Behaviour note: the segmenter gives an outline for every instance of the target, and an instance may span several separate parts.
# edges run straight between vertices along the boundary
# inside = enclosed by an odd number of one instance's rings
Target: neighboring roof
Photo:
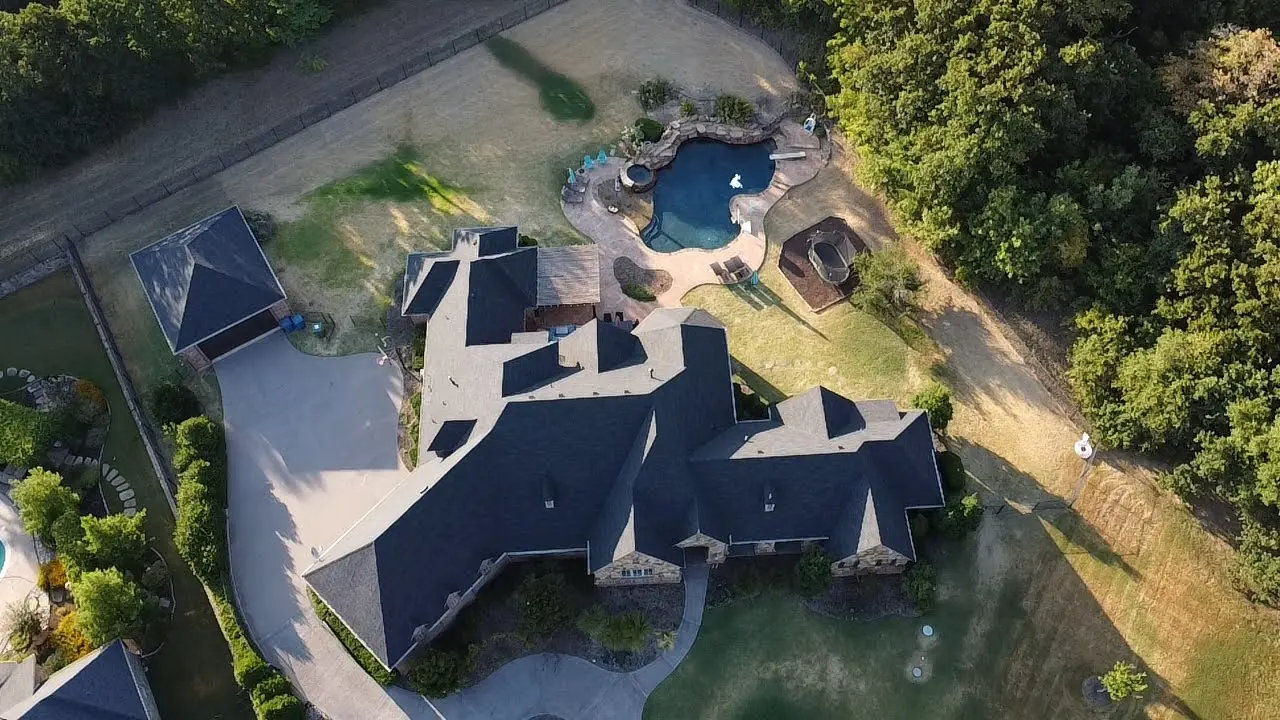
[[[727,330],[709,313],[690,308],[657,309],[630,332],[593,320],[557,342],[521,334],[524,316],[513,308],[530,299],[525,248],[483,257],[474,242],[462,237],[447,258],[459,260],[458,272],[434,300],[428,326],[421,427],[428,450],[419,466],[328,549],[303,577],[384,665],[396,665],[412,647],[417,631],[434,626],[446,611],[449,595],[471,587],[483,561],[508,553],[582,551],[592,572],[634,551],[678,564],[684,561],[678,542],[700,532],[729,543],[810,538],[825,540],[834,552],[882,544],[914,559],[905,512],[907,507],[943,504],[927,417],[919,411],[900,413],[891,401],[851,401],[821,387],[780,403],[772,421],[739,423],[735,419]],[[764,497],[771,492],[774,511],[765,513]]]
[[[94,651],[52,675],[35,693],[22,702],[0,711],[1,720],[158,720],[159,716],[140,661],[125,649],[121,641],[117,640]]]
[[[30,655],[25,659],[19,662],[10,662],[0,663],[0,714],[9,708],[31,697],[37,688],[36,669],[36,660],[34,655]]]
[[[130,258],[144,291],[171,349],[179,352],[267,308],[286,295],[238,207],[231,207],[131,254]]]
[[[595,304],[600,302],[600,268],[598,248],[593,244],[548,248],[537,248],[537,304],[541,306]]]

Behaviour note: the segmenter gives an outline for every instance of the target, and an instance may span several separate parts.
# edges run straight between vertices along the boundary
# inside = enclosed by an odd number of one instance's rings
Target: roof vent
[[[544,505],[544,509],[555,509],[555,504],[554,484],[549,474],[544,474],[542,489]]]
[[[772,482],[766,479],[763,489],[764,512],[773,512],[775,509],[775,495]]]

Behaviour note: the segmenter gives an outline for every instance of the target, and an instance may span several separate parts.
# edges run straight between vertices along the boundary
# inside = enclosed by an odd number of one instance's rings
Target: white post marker
[[[1075,453],[1083,460],[1089,460],[1094,454],[1095,450],[1088,433],[1084,433],[1081,439],[1076,442],[1074,446]]]

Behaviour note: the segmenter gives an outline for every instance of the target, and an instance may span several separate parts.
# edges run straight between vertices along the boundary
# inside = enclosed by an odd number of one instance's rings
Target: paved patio
[[[43,597],[43,593],[36,592],[36,580],[39,568],[39,560],[36,550],[36,541],[23,530],[16,506],[6,493],[0,493],[0,539],[5,547],[5,559],[0,574],[0,608],[23,601],[34,594],[38,597]],[[53,556],[46,551],[45,557]]]
[[[687,292],[700,285],[723,283],[710,268],[712,263],[723,264],[737,255],[753,272],[763,266],[768,241],[764,233],[764,217],[788,190],[813,178],[827,162],[830,149],[821,147],[817,138],[805,134],[799,124],[785,119],[774,136],[778,152],[804,150],[808,154],[803,160],[778,160],[772,183],[760,194],[734,196],[729,208],[739,220],[743,231],[725,247],[712,250],[690,248],[670,253],[660,253],[649,248],[640,237],[640,229],[620,214],[611,214],[590,188],[583,203],[561,203],[566,217],[574,227],[599,245],[601,260],[601,312],[623,311],[629,318],[644,318],[654,307],[677,307]],[[649,304],[626,297],[613,274],[614,260],[626,256],[642,268],[668,271],[673,278],[672,286]],[[609,164],[582,173],[588,183],[613,182],[625,160],[611,157]]]

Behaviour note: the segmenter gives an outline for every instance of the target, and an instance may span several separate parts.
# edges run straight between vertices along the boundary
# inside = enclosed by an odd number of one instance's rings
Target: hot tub
[[[656,173],[644,165],[628,163],[620,170],[620,178],[623,185],[635,192],[644,192],[652,188],[656,180]]]

